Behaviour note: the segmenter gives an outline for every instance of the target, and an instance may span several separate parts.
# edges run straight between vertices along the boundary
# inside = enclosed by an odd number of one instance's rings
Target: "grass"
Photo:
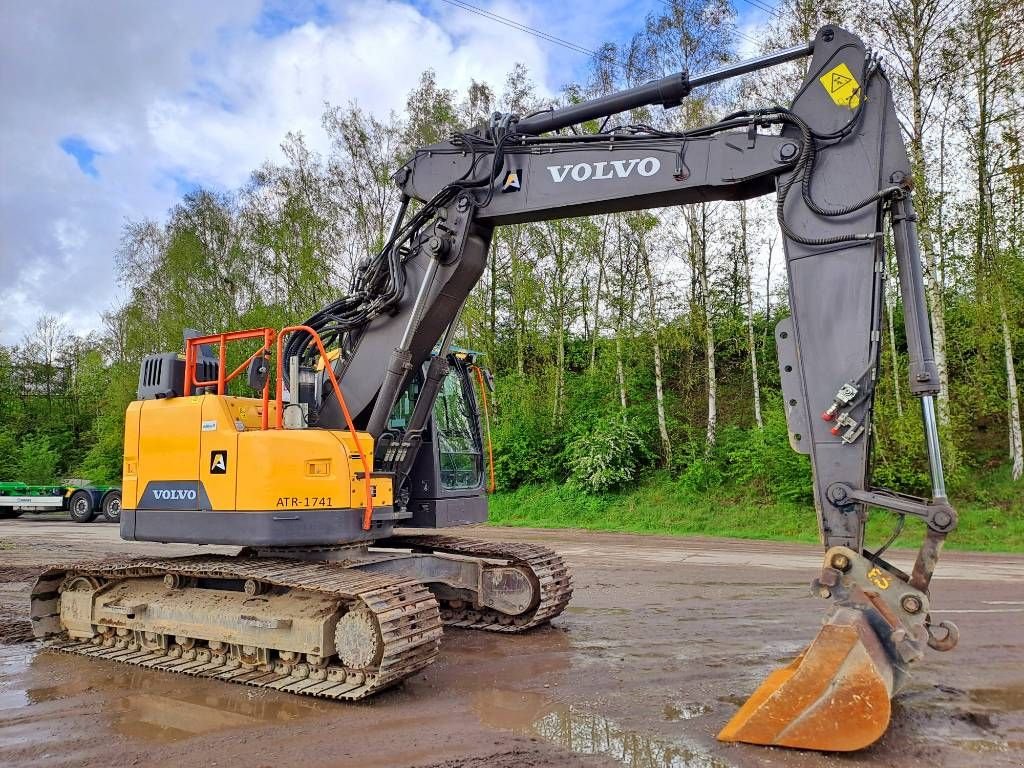
[[[659,474],[648,478],[629,491],[592,497],[561,485],[534,485],[492,495],[490,522],[496,525],[547,528],[580,528],[588,530],[670,535],[696,535],[818,543],[816,518],[811,504],[762,499],[749,488],[717,487],[703,495],[681,489],[671,478]],[[949,549],[994,552],[1024,552],[1024,481],[1013,483],[1006,468],[985,475],[975,476],[950,492],[959,516],[959,527],[946,541]],[[866,533],[869,548],[889,537],[895,517],[878,510],[871,515]],[[924,524],[910,519],[895,546],[916,546],[922,540]]]

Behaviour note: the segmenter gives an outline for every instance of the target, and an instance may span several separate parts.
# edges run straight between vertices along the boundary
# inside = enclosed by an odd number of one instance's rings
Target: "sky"
[[[564,84],[586,77],[589,57],[439,0],[176,0],[167,3],[112,0],[73,3],[39,0],[29,3],[4,2],[0,8],[0,233],[0,344],[17,344],[42,314],[56,314],[76,334],[100,328],[100,313],[125,299],[113,263],[125,222],[163,218],[176,201],[194,188],[235,189],[265,160],[280,159],[280,143],[288,131],[301,131],[313,149],[326,150],[327,141],[319,123],[325,104],[356,102],[379,115],[400,107],[424,68],[434,68],[441,86],[463,90],[473,78],[499,86],[516,61],[527,64],[542,93],[555,94]],[[661,0],[530,0],[525,2],[466,0],[469,4],[593,50],[606,41],[623,41],[639,30],[647,13],[664,7]],[[764,19],[748,0],[736,0],[741,32]]]

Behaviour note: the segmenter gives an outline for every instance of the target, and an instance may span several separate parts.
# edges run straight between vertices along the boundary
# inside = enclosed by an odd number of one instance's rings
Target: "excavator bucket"
[[[869,746],[884,733],[889,723],[894,682],[893,663],[863,610],[838,606],[807,649],[789,665],[772,673],[744,704],[718,735],[718,740],[826,751],[853,751]]]

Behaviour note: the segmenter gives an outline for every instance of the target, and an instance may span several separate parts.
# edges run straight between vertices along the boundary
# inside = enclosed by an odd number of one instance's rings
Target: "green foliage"
[[[545,410],[540,404],[544,399],[542,386],[539,382],[512,376],[502,381],[498,386],[496,404],[501,415],[493,425],[492,436],[495,452],[495,471],[498,484],[505,488],[516,487],[523,484],[545,482],[562,479],[562,474],[557,461],[552,461],[552,456],[558,456],[564,448],[564,440],[546,417]]]
[[[791,447],[781,402],[766,402],[764,429],[742,430],[734,427],[723,431],[719,445],[726,464],[726,474],[733,483],[756,489],[764,493],[767,498],[798,503],[810,503],[813,498],[810,463],[807,457],[794,451]]]
[[[635,479],[639,469],[650,454],[637,429],[625,419],[617,415],[609,415],[597,420],[591,429],[572,440],[567,446],[566,453],[570,469],[569,482],[571,486],[592,493],[601,493],[620,488]]]
[[[14,435],[10,432],[6,430],[0,430],[0,482],[9,481],[19,481],[18,472],[18,443]]]
[[[793,451],[789,443],[788,433],[781,403],[777,398],[771,398],[763,406],[764,424],[762,429],[727,426],[719,430],[715,446],[708,448],[702,434],[682,442],[674,462],[679,490],[687,494],[700,494],[722,488],[743,488],[762,494],[766,500],[805,503],[813,499],[810,464],[806,457]]]
[[[41,435],[36,435],[25,438],[21,441],[17,451],[17,463],[16,467],[17,479],[30,485],[37,485],[51,483],[56,480],[57,469],[59,457],[56,451],[51,447],[49,439]]]
[[[134,385],[134,378],[129,379],[119,366],[111,370],[114,381],[105,398],[102,410],[93,425],[88,438],[89,447],[82,461],[77,474],[99,484],[119,484],[121,477],[123,445],[124,416],[126,407],[135,394]]]
[[[674,466],[679,473],[678,485],[685,492],[700,494],[722,485],[725,480],[725,475],[722,470],[720,457],[717,456],[714,448],[709,449],[701,435],[691,434],[691,438],[680,443],[674,458]]]
[[[605,531],[778,540],[819,543],[813,504],[767,499],[757,491],[737,485],[720,486],[707,493],[693,494],[678,488],[665,473],[656,473],[620,492],[598,495],[582,494],[562,484],[528,485],[491,496],[491,524],[545,528],[579,528]],[[959,505],[959,527],[946,543],[946,548],[999,552],[1024,552],[1024,498],[1004,467],[989,473],[981,473],[975,481],[990,497],[984,502],[969,502]],[[877,513],[870,518],[867,528],[868,547],[875,547],[888,537],[894,520],[890,514]],[[896,547],[915,547],[923,541],[924,525],[910,520]]]

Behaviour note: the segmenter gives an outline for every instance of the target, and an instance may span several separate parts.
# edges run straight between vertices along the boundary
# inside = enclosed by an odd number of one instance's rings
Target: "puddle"
[[[16,655],[0,652],[0,710],[77,698],[86,701],[105,717],[114,731],[130,738],[153,742],[171,742],[224,729],[288,723],[329,712],[330,705],[320,701],[295,697],[273,691],[237,686],[204,679],[181,676],[90,659],[41,652]]]
[[[555,703],[537,693],[493,690],[479,692],[474,698],[474,709],[485,725],[541,739],[579,755],[598,755],[610,758],[629,768],[727,768],[731,765],[696,745],[658,737],[624,728],[614,720],[604,716],[585,705]],[[675,711],[682,712],[677,704]]]
[[[579,615],[625,615],[635,613],[631,609],[615,607],[604,608],[600,607],[573,606],[571,605],[565,609],[565,613]]]
[[[0,646],[0,712],[19,709],[29,704],[30,700],[23,688],[17,684],[15,677],[20,670],[24,670],[28,666],[35,648],[31,646]]]
[[[1000,688],[982,688],[970,690],[967,695],[972,702],[981,706],[987,711],[994,712],[1017,712],[1024,711],[1024,683]]]
[[[304,699],[277,692],[237,685],[225,691],[222,683],[194,678],[179,678],[154,684],[151,671],[125,669],[119,671],[118,679],[111,680],[112,686],[122,692],[116,704],[109,710],[114,730],[132,738],[153,741],[175,741],[197,735],[225,729],[275,724],[282,725],[304,718],[328,713],[330,706],[312,699]]]
[[[1010,745],[1006,743],[975,739],[959,739],[952,742],[958,747],[967,751],[977,753],[1008,753],[1010,750]]]
[[[252,726],[262,722],[259,717],[237,712],[226,711],[214,706],[159,695],[145,694],[132,694],[123,699],[112,723],[114,730],[128,737],[150,741],[177,741],[192,736],[228,728]]]
[[[1019,682],[998,688],[985,688],[963,689],[941,684],[935,685],[916,685],[900,693],[896,699],[901,705],[923,709],[939,709],[949,714],[957,721],[985,730],[996,730],[1005,719],[1019,720],[1019,714],[1024,712],[1024,684]]]
[[[737,707],[741,707],[749,697],[738,694],[730,694],[723,696],[717,698],[718,702],[735,705]]]
[[[693,719],[713,711],[709,705],[701,703],[670,703],[664,704],[663,713],[665,720],[672,721]]]

